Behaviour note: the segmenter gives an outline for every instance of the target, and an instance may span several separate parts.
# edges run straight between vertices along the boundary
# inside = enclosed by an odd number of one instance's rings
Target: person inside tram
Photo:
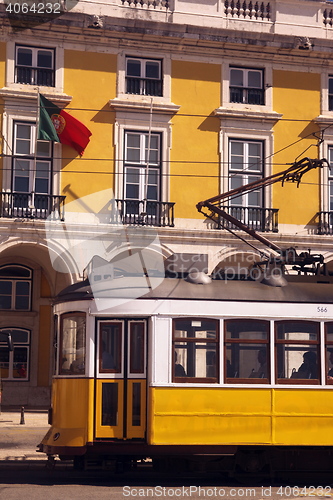
[[[257,357],[259,365],[259,369],[255,370],[253,369],[249,377],[252,378],[267,378],[267,355],[266,348],[261,348],[258,352]]]
[[[291,376],[291,378],[304,379],[318,379],[317,356],[314,351],[308,351],[303,354],[303,362],[297,371],[294,371]]]
[[[178,377],[185,377],[187,376],[184,368],[181,363],[177,363],[177,353],[175,350],[175,376]]]

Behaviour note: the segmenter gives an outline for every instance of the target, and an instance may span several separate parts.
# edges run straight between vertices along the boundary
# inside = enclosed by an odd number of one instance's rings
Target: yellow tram
[[[100,276],[94,291],[87,280],[69,287],[58,296],[54,309],[56,330],[55,347],[55,369],[49,431],[38,447],[51,458],[73,459],[75,464],[83,466],[91,461],[107,464],[130,464],[149,457],[153,464],[166,470],[174,464],[184,463],[189,470],[204,466],[209,470],[266,471],[278,463],[284,467],[312,468],[333,468],[333,319],[333,278],[322,269],[310,275],[285,274],[280,281],[253,276],[201,276],[194,280],[189,276],[167,276],[141,296],[142,276],[132,276],[129,281],[122,275],[105,280]]]

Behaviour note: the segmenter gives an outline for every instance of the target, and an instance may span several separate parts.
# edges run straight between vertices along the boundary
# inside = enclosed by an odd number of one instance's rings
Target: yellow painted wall
[[[72,148],[63,145],[63,155],[62,184],[63,193],[66,197],[66,203],[83,196],[109,188],[113,188],[114,178],[113,146],[114,142],[113,127],[115,116],[109,105],[108,101],[116,96],[116,78],[117,60],[115,55],[69,50],[65,50],[64,91],[74,97],[68,108],[74,110],[69,112],[87,126],[92,133],[89,143],[81,159]]]
[[[6,44],[4,43],[0,43],[0,88],[4,87],[5,85],[5,75],[6,55]],[[0,192],[2,189],[2,176],[3,160],[1,155],[0,160]],[[2,99],[0,97],[0,113],[2,117],[4,103]],[[2,130],[3,122],[1,118],[0,129],[0,135],[2,139],[3,134]],[[1,140],[0,143],[1,144],[0,149],[0,154],[4,153],[3,152],[3,140]]]
[[[274,172],[282,171],[297,159],[305,157],[318,158],[317,141],[311,134],[318,131],[318,127],[313,121],[320,113],[320,73],[314,73],[282,71],[273,71],[273,110],[284,115],[283,119],[277,123],[274,129]],[[305,174],[299,189],[293,184],[287,184],[282,188],[280,183],[273,186],[273,208],[279,208],[279,224],[300,224],[305,225],[310,222],[320,208],[320,172],[316,170]],[[309,150],[305,151],[309,146],[313,146]],[[287,148],[291,143],[297,143]],[[286,148],[279,153],[282,148]]]
[[[203,218],[196,210],[196,204],[203,199],[209,198],[219,193],[219,174],[218,133],[220,126],[220,120],[213,115],[213,110],[220,106],[221,74],[221,65],[179,61],[172,61],[172,102],[181,106],[180,110],[172,119],[172,142],[170,172],[170,201],[176,202],[175,211],[175,218]]]
[[[333,425],[332,418],[333,392],[328,390],[275,389],[212,388],[150,388],[150,444],[231,444],[265,444],[304,445],[333,445]]]

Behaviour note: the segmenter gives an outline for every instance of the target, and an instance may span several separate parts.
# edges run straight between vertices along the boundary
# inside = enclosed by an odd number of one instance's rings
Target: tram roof
[[[263,282],[246,280],[213,280],[209,283],[205,284],[192,283],[183,278],[151,278],[147,279],[143,276],[132,277],[121,277],[110,280],[101,281],[91,286],[88,279],[70,286],[61,291],[54,302],[62,302],[84,300],[92,300],[96,298],[117,298],[132,297],[141,300],[149,299],[160,300],[194,300],[227,301],[270,302],[326,303],[333,303],[333,278],[329,276],[301,276],[291,275],[285,277],[287,284],[283,286],[272,286]]]

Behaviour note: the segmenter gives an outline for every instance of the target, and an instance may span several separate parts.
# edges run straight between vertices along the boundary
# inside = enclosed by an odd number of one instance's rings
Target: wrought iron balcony
[[[232,216],[246,225],[251,229],[262,232],[278,232],[278,209],[269,208],[251,207],[220,206],[222,209]],[[219,229],[225,229],[238,230],[240,229],[230,222],[219,217],[219,221],[218,225]]]
[[[258,89],[239,87],[234,87],[230,86],[230,102],[237,103],[249,104],[258,105],[264,105],[264,89]]]
[[[141,95],[154,96],[162,96],[162,81],[160,80],[141,78],[130,77],[126,77],[126,93],[129,94]]]
[[[36,68],[21,66],[16,66],[16,75],[15,82],[17,83],[33,85],[47,86],[54,87],[54,70],[45,68]]]
[[[139,225],[165,227],[174,227],[174,207],[175,203],[171,202],[148,201],[142,200],[129,200],[115,199],[115,206],[116,210],[111,217],[111,223],[121,223],[129,225]]]
[[[331,211],[321,211],[316,214],[316,215],[318,219],[318,234],[323,235],[332,235],[333,233],[333,212]]]
[[[64,204],[65,196],[41,194],[26,193],[4,192],[0,192],[0,218],[13,218],[36,219],[46,219],[52,212],[54,220],[64,220]]]

